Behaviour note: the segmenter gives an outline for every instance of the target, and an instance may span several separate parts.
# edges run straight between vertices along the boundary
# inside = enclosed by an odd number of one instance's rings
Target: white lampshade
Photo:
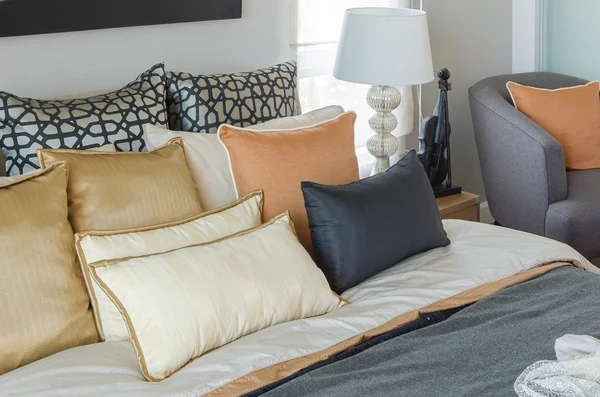
[[[434,76],[426,12],[417,10],[398,8],[374,8],[353,8],[346,11],[334,72],[334,76],[341,80],[362,84],[400,86],[424,84],[433,80]]]

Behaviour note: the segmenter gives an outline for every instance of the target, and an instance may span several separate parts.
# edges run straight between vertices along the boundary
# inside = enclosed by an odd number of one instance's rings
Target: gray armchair
[[[521,74],[499,76],[485,79],[471,87],[469,91],[471,109],[476,141],[489,208],[496,221],[504,226],[549,237],[569,244],[590,259],[600,257],[600,170],[566,171],[562,147],[550,134],[523,114],[516,110],[506,86],[507,81],[543,88],[553,89],[584,84],[588,82],[578,78],[552,73],[525,73]]]

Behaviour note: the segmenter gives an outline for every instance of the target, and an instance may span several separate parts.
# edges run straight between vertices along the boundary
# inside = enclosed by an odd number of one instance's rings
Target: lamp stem
[[[400,105],[401,99],[400,91],[395,86],[380,85],[370,87],[367,96],[367,102],[372,109],[376,112],[369,120],[369,124],[375,134],[368,139],[367,144],[367,148],[370,154],[376,158],[376,163],[370,175],[378,174],[386,171],[390,166],[389,158],[398,150],[399,144],[397,138],[391,134],[396,128],[398,124],[398,120],[392,112]]]

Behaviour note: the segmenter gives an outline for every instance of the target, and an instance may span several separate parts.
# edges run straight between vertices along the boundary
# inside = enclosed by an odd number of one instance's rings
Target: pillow
[[[238,195],[244,195],[254,190],[263,189],[265,197],[263,220],[268,219],[288,209],[296,225],[300,241],[308,251],[312,252],[308,222],[300,187],[300,181],[309,180],[326,184],[345,184],[359,179],[358,166],[354,144],[354,126],[356,114],[348,111],[334,119],[308,127],[271,132],[267,134],[225,125],[219,129],[219,136],[229,155],[233,178]]]
[[[139,151],[144,148],[142,126],[147,123],[167,126],[165,98],[165,79],[164,64],[159,64],[139,76],[136,80],[119,90],[109,93],[88,98],[65,100],[42,100],[23,98],[4,92],[0,92],[0,143],[6,162],[8,176],[14,176],[39,168],[36,156],[36,149],[50,148],[88,149],[113,142],[119,150],[130,151]]]
[[[0,176],[0,185],[10,183],[18,180],[26,176],[39,172],[38,170],[34,170],[23,174],[10,177],[6,176]],[[117,151],[116,150],[115,146],[111,144],[110,144],[95,148],[89,150],[96,151],[113,153]],[[0,156],[0,161],[1,159],[1,154]]]
[[[314,248],[316,262],[324,272],[334,291],[341,293],[410,256],[449,244],[429,181],[415,152],[411,152],[384,173],[342,186],[329,186],[303,181],[302,186]]]
[[[65,163],[57,163],[43,171],[0,187],[0,302],[0,375],[9,371],[68,348],[97,342],[98,338],[84,282],[77,262],[73,240],[73,233],[67,217],[67,168]]]
[[[124,152],[116,153],[106,153],[60,149],[46,149],[38,151],[39,161],[43,169],[56,162],[65,161],[69,167],[68,197],[69,201],[69,218],[75,232],[143,227],[181,220],[202,212],[186,162],[181,139],[173,139],[163,146],[147,153]]]
[[[162,145],[170,139],[180,136],[184,142],[184,147],[189,168],[203,209],[208,210],[222,206],[233,201],[237,198],[231,174],[227,153],[218,139],[217,134],[204,134],[185,132],[175,132],[151,125],[145,125],[145,140],[148,147],[152,149]],[[297,116],[271,120],[261,124],[246,128],[250,130],[267,132],[271,130],[295,128],[308,126],[335,118],[344,112],[343,108],[339,106],[331,106]]]
[[[552,90],[529,87],[512,82],[508,82],[507,87],[511,95],[515,107],[547,131],[562,145],[565,158],[566,168],[574,170],[600,168],[600,82],[591,82],[586,85]]]
[[[191,75],[187,73],[167,72],[167,100],[170,129],[195,132],[214,133],[220,125],[225,123],[243,126],[249,126],[276,118],[297,115],[297,68],[295,62],[287,62],[268,68],[242,73],[210,75]]]
[[[0,146],[0,177],[2,177],[6,176],[6,162]]]
[[[268,223],[212,243],[196,245],[161,254],[92,264],[92,276],[119,308],[126,321],[144,377],[151,381],[159,381],[169,376],[194,358],[246,335],[280,323],[325,314],[344,304],[330,289],[326,279],[297,240],[288,214],[282,214]]]
[[[100,261],[136,256],[156,254],[191,245],[214,240],[261,225],[262,191],[252,193],[241,199],[222,208],[207,212],[179,222],[145,228],[98,232],[89,232],[75,235],[76,248],[88,289],[100,338],[107,341],[118,341],[129,340],[129,335],[124,321],[118,310],[106,295],[91,278],[89,264]]]
[[[323,108],[318,109],[294,116],[278,118],[274,119],[254,125],[248,126],[243,128],[251,131],[264,132],[301,128],[310,126],[334,119],[345,112],[343,107],[335,105],[331,105]]]

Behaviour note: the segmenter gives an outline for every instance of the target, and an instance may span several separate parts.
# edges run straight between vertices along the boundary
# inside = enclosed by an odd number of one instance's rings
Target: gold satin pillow
[[[313,252],[307,216],[300,184],[303,180],[330,185],[340,185],[359,180],[358,166],[354,143],[354,125],[357,115],[353,112],[347,112],[331,120],[318,123],[312,126],[286,130],[271,130],[267,133],[223,125],[219,129],[219,136],[229,154],[231,169],[238,196],[242,196],[252,191],[261,189],[264,193],[263,221],[270,219],[287,210],[291,213],[300,241],[309,252]]]
[[[525,86],[512,82],[508,82],[507,87],[512,97],[515,107],[543,128],[561,144],[564,153],[566,168],[574,170],[600,168],[600,83],[596,81],[580,86],[570,87],[553,90]]]
[[[98,336],[91,311],[84,281],[77,261],[72,229],[68,220],[67,193],[67,165],[62,161],[51,166],[44,171],[27,176],[15,182],[0,186],[0,275],[0,366],[0,375],[37,360],[72,347],[98,342]]]
[[[195,191],[194,184],[187,166],[181,138],[177,138],[156,149],[146,153],[130,152],[108,153],[62,149],[38,149],[38,159],[43,169],[59,161],[65,161],[69,168],[68,198],[69,202],[69,218],[75,232],[109,230],[144,227],[178,221],[201,213],[202,209]]]

